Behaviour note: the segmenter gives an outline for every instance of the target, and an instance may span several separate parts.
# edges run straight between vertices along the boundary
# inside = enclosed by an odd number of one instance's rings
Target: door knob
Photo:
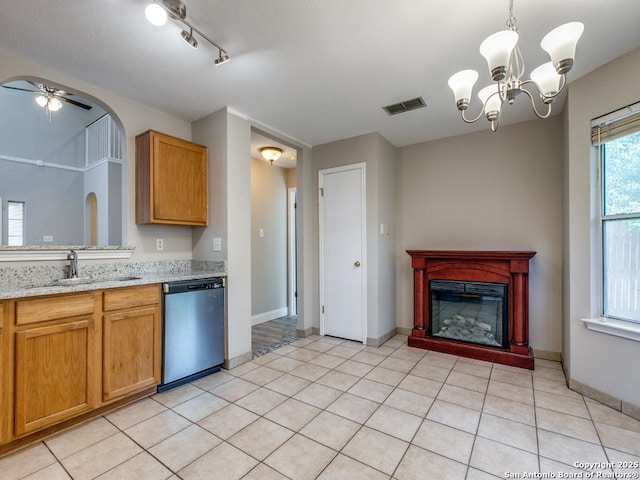
[[[355,267],[360,267],[360,265],[361,265],[359,261],[356,261],[354,264]]]

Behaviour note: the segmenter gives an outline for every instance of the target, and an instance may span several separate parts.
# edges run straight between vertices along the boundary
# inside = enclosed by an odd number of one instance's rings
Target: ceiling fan
[[[67,97],[73,95],[72,93],[41,83],[28,81],[36,90],[34,90],[6,85],[2,85],[2,87],[9,89],[39,94],[35,99],[36,103],[42,107],[50,111],[57,111],[62,107],[62,101],[89,111],[93,107]]]

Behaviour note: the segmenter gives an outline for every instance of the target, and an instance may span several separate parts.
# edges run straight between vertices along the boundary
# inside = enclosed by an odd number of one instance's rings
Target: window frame
[[[26,202],[24,201],[8,200],[7,203],[7,246],[24,246],[26,243]],[[10,224],[13,220],[17,220],[21,221],[21,243],[17,244],[11,242],[12,237],[10,233],[12,229],[10,228]],[[22,214],[20,219],[12,219],[10,212],[12,205],[21,205],[21,214]]]
[[[624,220],[636,220],[640,221],[640,211],[629,213],[606,214],[606,200],[607,196],[605,179],[606,175],[607,143],[640,132],[640,127],[636,130],[629,131],[621,135],[602,141],[598,140],[597,147],[598,169],[597,173],[598,185],[598,228],[600,267],[600,314],[603,318],[636,324],[640,324],[640,315],[636,318],[628,318],[609,313],[607,302],[609,297],[607,286],[607,270],[606,260],[607,256],[606,223]]]

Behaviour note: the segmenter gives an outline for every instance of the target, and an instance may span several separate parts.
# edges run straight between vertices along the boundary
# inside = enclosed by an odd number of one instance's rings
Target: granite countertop
[[[168,282],[216,277],[226,277],[227,273],[218,271],[193,270],[177,273],[164,272],[158,273],[145,273],[122,276],[88,277],[80,278],[79,283],[67,284],[58,284],[54,281],[49,281],[44,284],[22,285],[0,285],[0,300],[7,299],[49,295],[86,291],[163,283]]]

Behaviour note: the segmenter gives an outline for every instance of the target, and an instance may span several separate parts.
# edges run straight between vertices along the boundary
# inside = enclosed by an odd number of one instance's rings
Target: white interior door
[[[320,200],[320,284],[321,316],[320,333],[363,342],[366,337],[365,237],[365,164],[358,164],[319,171]]]

